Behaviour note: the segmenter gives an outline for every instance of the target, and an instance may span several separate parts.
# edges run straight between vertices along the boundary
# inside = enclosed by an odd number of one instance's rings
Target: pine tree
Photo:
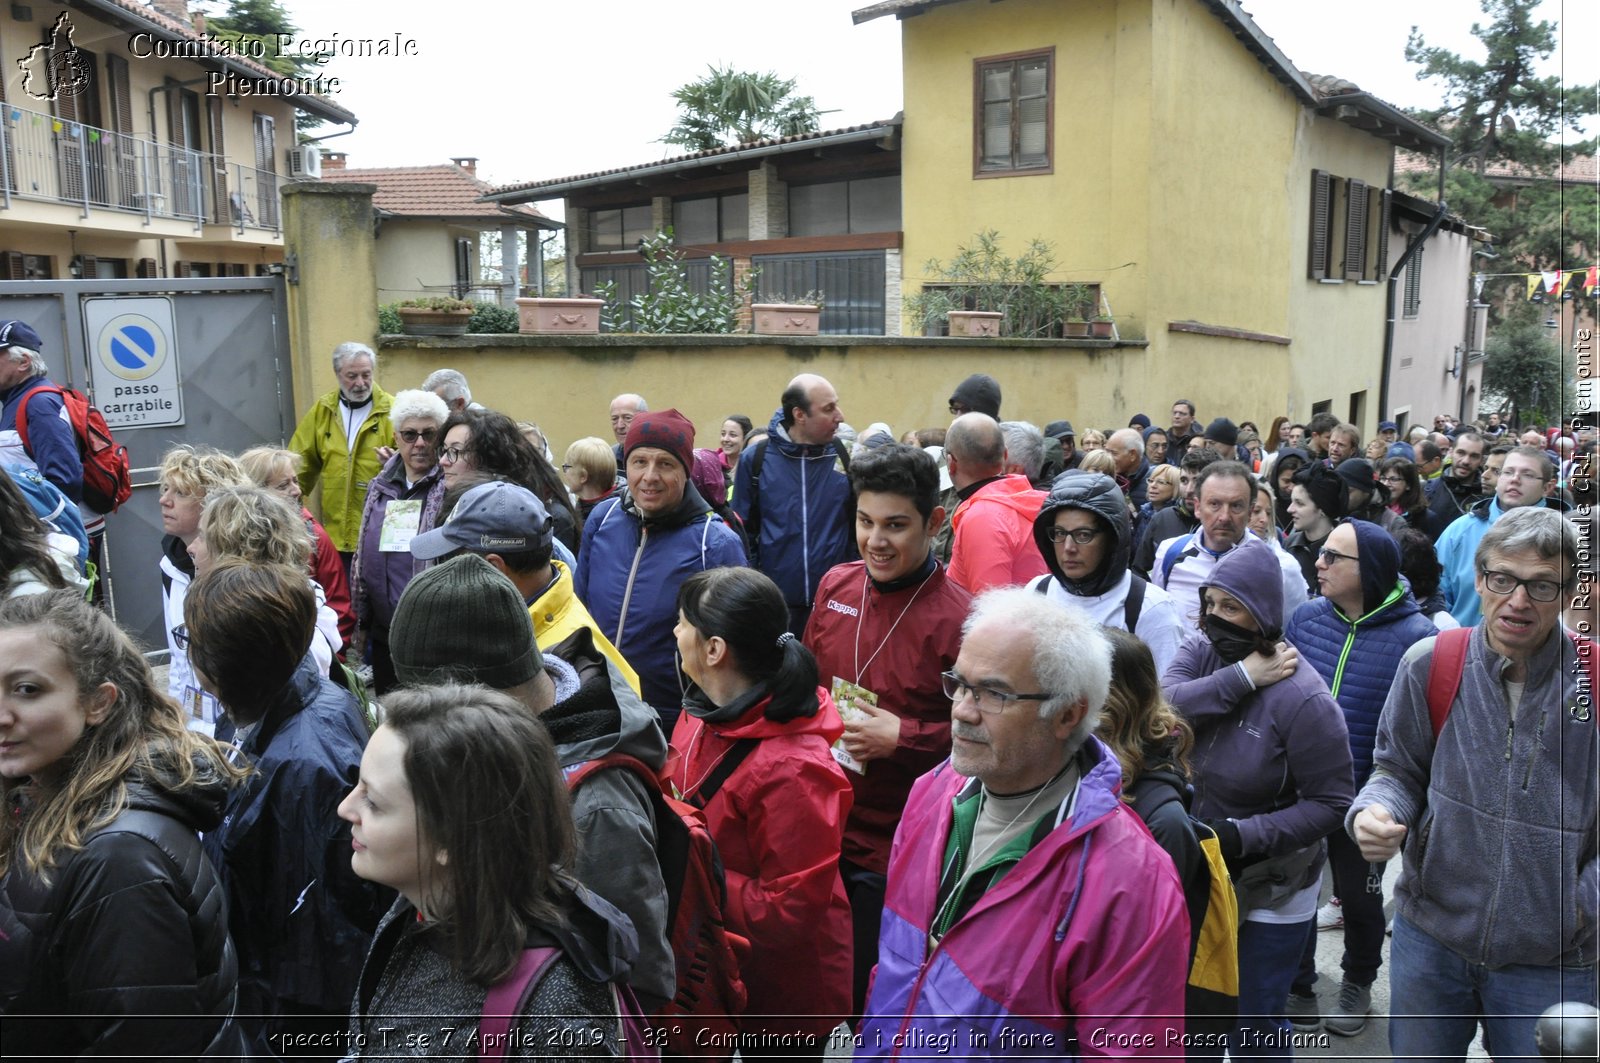
[[[296,37],[300,31],[278,0],[231,0],[227,10],[219,14],[205,13],[207,35],[238,46],[244,44],[249,50],[240,49],[246,55],[261,54],[260,63],[281,76],[310,78],[318,72],[320,65],[313,56],[280,52],[278,46],[280,34]],[[297,110],[296,130],[303,133],[322,125],[322,118]]]

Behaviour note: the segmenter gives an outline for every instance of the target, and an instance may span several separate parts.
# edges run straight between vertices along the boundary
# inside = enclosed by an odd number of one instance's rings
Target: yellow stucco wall
[[[313,399],[336,386],[330,360],[333,349],[343,341],[374,342],[377,335],[377,302],[372,224],[372,185],[336,184],[308,181],[287,185],[283,193],[285,250],[295,263],[296,274],[287,289],[291,362],[293,369],[295,410],[304,411]]]
[[[1052,279],[1100,281],[1124,337],[1148,339],[1149,355],[1129,368],[1129,408],[1082,413],[1115,423],[1184,394],[1206,413],[1261,420],[1285,411],[1303,419],[1315,401],[1330,400],[1346,416],[1351,392],[1368,391],[1366,432],[1376,425],[1384,292],[1375,285],[1321,285],[1306,278],[1311,169],[1385,185],[1391,152],[1387,142],[1314,115],[1198,0],[1007,0],[1003,19],[992,4],[969,2],[937,7],[901,22],[906,115],[902,174],[907,291],[923,278],[929,257],[944,259],[981,229],[996,228],[1013,256],[1035,235],[1053,244],[1063,269]],[[979,179],[972,177],[973,60],[1053,46],[1055,50],[1053,174]],[[1167,331],[1175,320],[1291,338],[1290,347]]]
[[[949,424],[948,397],[958,383],[980,368],[1001,382],[1004,418],[1029,420],[1039,426],[1066,416],[1082,432],[1090,423],[1119,428],[1128,419],[1111,417],[1128,403],[1144,409],[1128,383],[1150,355],[1141,346],[1072,346],[1047,340],[1005,346],[957,339],[920,343],[852,336],[847,347],[827,338],[800,343],[737,337],[567,341],[529,337],[440,339],[394,337],[380,348],[378,380],[390,392],[419,385],[428,373],[447,366],[466,374],[476,400],[515,417],[539,422],[559,456],[573,440],[590,434],[611,440],[607,412],[610,399],[621,392],[640,392],[654,409],[677,408],[695,422],[698,447],[715,447],[722,418],[737,411],[764,425],[778,405],[782,389],[797,373],[819,373],[836,386],[847,422],[861,431],[873,421],[886,421],[897,432]]]

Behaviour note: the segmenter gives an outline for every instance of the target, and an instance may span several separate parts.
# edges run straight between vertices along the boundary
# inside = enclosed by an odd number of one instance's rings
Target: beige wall
[[[1466,390],[1481,376],[1481,363],[1474,364],[1472,377],[1468,376],[1466,328],[1473,240],[1465,235],[1442,228],[1427,241],[1423,254],[1419,314],[1410,320],[1403,316],[1404,270],[1398,280],[1390,401],[1391,409],[1411,408],[1411,419],[1431,426],[1433,415],[1444,412],[1457,415]],[[1390,238],[1391,265],[1400,256],[1407,241],[1407,234],[1396,232]],[[1448,372],[1458,346],[1461,374],[1455,379]],[[1478,416],[1475,408],[1465,414],[1470,419]]]
[[[437,221],[417,221],[389,218],[384,220],[376,244],[378,301],[386,303],[414,297],[450,295],[449,287],[455,283],[455,240],[464,238],[470,241],[469,276],[477,276],[478,231]]]
[[[611,440],[607,412],[610,399],[621,392],[640,392],[654,409],[676,407],[696,424],[698,447],[714,447],[723,417],[742,412],[761,425],[769,420],[789,379],[800,373],[819,373],[835,384],[847,422],[859,430],[876,420],[886,421],[898,435],[908,430],[950,424],[947,401],[954,387],[974,371],[988,372],[1002,384],[1004,418],[1029,420],[1041,427],[1054,419],[1070,418],[1081,433],[1088,424],[1122,425],[1135,408],[1158,414],[1140,394],[1150,352],[1138,343],[1114,347],[1055,341],[997,344],[964,340],[904,340],[867,337],[765,340],[754,337],[599,337],[564,340],[558,337],[509,336],[492,339],[385,337],[380,351],[378,380],[388,392],[418,386],[427,373],[449,366],[466,374],[476,401],[541,425],[559,456],[574,439],[592,435]]]

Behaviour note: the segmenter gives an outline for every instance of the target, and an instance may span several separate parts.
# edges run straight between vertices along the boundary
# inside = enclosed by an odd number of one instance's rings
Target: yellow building
[[[905,112],[901,162],[904,286],[909,294],[926,278],[922,263],[949,258],[980,231],[995,229],[1014,256],[1035,236],[1054,246],[1062,281],[1095,285],[1122,338],[1147,340],[1146,349],[1118,348],[1106,357],[1128,360],[1109,388],[1062,384],[1073,405],[1059,414],[1114,426],[1141,409],[1161,423],[1173,398],[1192,398],[1203,421],[1219,414],[1266,424],[1280,412],[1301,420],[1326,409],[1371,432],[1380,418],[1390,231],[1389,191],[1394,149],[1439,150],[1446,138],[1346,82],[1301,73],[1232,0],[891,0],[855,12],[857,23],[888,15],[901,18]]]
[[[203,18],[189,15],[184,0],[159,0],[159,8],[128,0],[76,0],[71,4],[22,0],[0,9],[0,280],[254,275],[283,259],[280,185],[316,173],[318,150],[296,142],[296,110],[353,127],[356,118],[326,95],[338,88],[324,79],[290,80],[205,34]]]

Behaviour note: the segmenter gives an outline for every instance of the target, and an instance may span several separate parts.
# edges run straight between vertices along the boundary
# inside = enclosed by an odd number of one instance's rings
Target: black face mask
[[[1204,633],[1222,659],[1229,664],[1238,663],[1258,650],[1261,639],[1260,634],[1227,621],[1215,614],[1207,614],[1202,621]]]

